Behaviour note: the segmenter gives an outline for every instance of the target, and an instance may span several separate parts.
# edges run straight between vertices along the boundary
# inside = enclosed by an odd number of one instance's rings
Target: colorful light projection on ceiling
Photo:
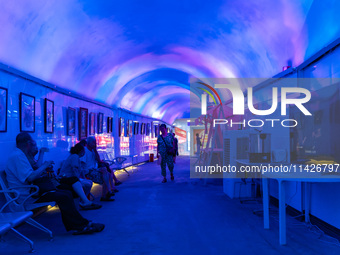
[[[269,77],[281,71],[283,66],[296,66],[317,51],[338,37],[340,32],[340,2],[333,0],[248,0],[240,1],[228,0],[207,1],[203,0],[191,1],[104,1],[76,0],[62,1],[56,0],[14,1],[0,0],[0,62],[57,85],[77,92],[91,98],[136,112],[171,122],[178,117],[187,117],[189,113],[189,81],[191,77],[209,78],[244,77]]]

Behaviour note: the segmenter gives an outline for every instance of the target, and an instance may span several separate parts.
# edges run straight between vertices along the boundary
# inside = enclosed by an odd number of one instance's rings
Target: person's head
[[[161,124],[160,127],[160,131],[163,132],[161,133],[166,135],[167,133],[167,129],[165,124]]]
[[[34,156],[38,153],[38,150],[36,142],[33,140],[29,133],[25,132],[20,132],[16,137],[16,144],[17,148],[21,149],[25,154],[28,154]]]
[[[87,143],[86,139],[82,139],[79,143],[85,147],[87,144]]]
[[[92,136],[89,136],[87,139],[87,148],[90,150],[96,149],[96,138]]]
[[[197,138],[199,135],[197,132],[196,134]]]
[[[71,148],[70,153],[72,154],[76,154],[80,157],[84,156],[85,150],[84,151],[84,147],[81,143],[77,143],[74,147]]]

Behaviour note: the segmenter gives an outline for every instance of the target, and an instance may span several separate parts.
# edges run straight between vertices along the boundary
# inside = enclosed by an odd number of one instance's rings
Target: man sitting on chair
[[[111,173],[109,171],[104,165],[99,164],[96,153],[96,141],[95,137],[87,137],[87,144],[85,148],[85,155],[80,159],[83,163],[84,173],[89,179],[96,183],[102,184],[102,194],[101,201],[114,201],[114,199],[110,196],[114,196],[116,190]]]
[[[31,188],[20,188],[20,186],[31,184],[34,180],[42,179],[41,176],[46,173],[46,170],[52,166],[53,161],[46,161],[37,169],[34,171],[28,160],[28,155],[32,154],[33,150],[36,150],[36,143],[28,133],[22,132],[17,135],[16,140],[16,148],[10,156],[5,170],[9,187],[14,189],[20,192],[20,199],[25,199],[30,193]],[[64,225],[67,231],[76,230],[73,234],[77,235],[82,234],[90,234],[94,232],[101,232],[104,228],[104,224],[92,223],[88,220],[82,217],[75,206],[72,194],[70,191],[57,189],[52,187],[50,190],[43,193],[40,192],[40,196],[36,202],[46,202],[55,201],[59,207]]]

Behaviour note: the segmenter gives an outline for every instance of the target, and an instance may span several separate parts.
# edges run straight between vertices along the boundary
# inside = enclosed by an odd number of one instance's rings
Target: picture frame
[[[45,124],[44,127],[45,133],[53,133],[54,131],[54,101],[48,100],[50,99],[45,98],[45,102],[44,106],[45,110],[44,115]]]
[[[78,126],[79,130],[79,140],[86,139],[88,135],[88,110],[89,109],[80,107],[79,110]]]
[[[102,113],[98,113],[98,119],[97,124],[98,122],[98,126],[97,130],[98,134],[102,134],[103,132],[103,126],[104,114]]]
[[[125,125],[124,118],[120,117],[119,120],[119,130],[118,128],[119,132],[119,137],[123,137],[124,135],[125,129]]]
[[[113,118],[111,117],[107,117],[107,133],[112,133]]]
[[[21,92],[19,102],[20,100],[20,109],[19,107],[20,115],[20,132],[27,132],[34,133],[35,131],[35,97]]]
[[[127,136],[128,136],[132,137],[133,133],[133,123],[135,123],[131,120],[128,120],[128,132]]]
[[[138,135],[139,131],[139,122],[134,122],[134,135]]]
[[[7,132],[7,120],[8,102],[8,89],[1,87],[0,88],[0,132]]]
[[[95,113],[91,112],[89,116],[89,135],[95,135]]]
[[[141,123],[141,135],[144,135],[145,133],[145,123]]]
[[[69,107],[68,106],[67,113],[67,135],[70,136],[75,136],[76,131],[75,133],[76,127],[75,128],[76,119],[76,109]]]
[[[145,132],[146,136],[148,136],[150,135],[150,123],[147,123],[146,126],[146,134]]]

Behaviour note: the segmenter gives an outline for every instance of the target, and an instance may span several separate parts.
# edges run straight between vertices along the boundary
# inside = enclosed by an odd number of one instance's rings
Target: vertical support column
[[[280,245],[285,245],[286,243],[286,215],[285,198],[286,188],[285,190],[286,183],[282,180],[278,179],[279,185],[279,223],[280,241]]]
[[[264,225],[264,229],[269,229],[269,200],[268,183],[268,179],[264,177],[262,178],[263,196],[263,207]]]

